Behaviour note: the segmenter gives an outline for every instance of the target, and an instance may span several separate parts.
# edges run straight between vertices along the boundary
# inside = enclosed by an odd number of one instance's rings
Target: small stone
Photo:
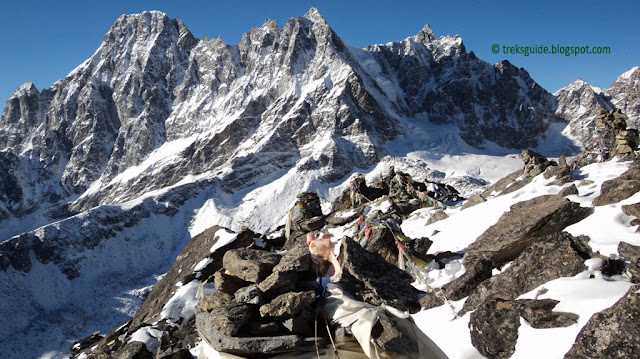
[[[239,289],[247,286],[251,283],[240,278],[226,273],[225,269],[222,269],[214,274],[214,285],[218,291],[232,295]]]
[[[569,186],[565,188],[564,188],[558,193],[558,197],[565,197],[571,195],[578,195],[579,193],[577,187],[574,185],[576,184],[573,184]]]
[[[444,211],[440,210],[431,215],[429,219],[427,220],[426,225],[429,225],[434,223],[445,219],[449,217]]]
[[[264,280],[258,284],[258,288],[264,295],[266,299],[274,298],[280,295],[293,290],[295,288],[298,276],[296,272],[292,271],[286,272],[275,272],[270,275]]]
[[[462,207],[462,210],[469,208],[481,203],[485,202],[486,200],[485,198],[478,194],[473,194],[466,200]]]
[[[225,305],[235,299],[233,296],[223,292],[217,292],[215,293],[206,295],[198,302],[197,307],[203,311],[210,311],[215,308]]]
[[[260,313],[262,317],[290,318],[298,313],[304,308],[312,304],[316,299],[314,291],[308,291],[304,292],[291,292],[283,294],[275,298],[271,302],[260,307]]]
[[[239,303],[251,304],[256,305],[260,305],[264,304],[263,294],[259,289],[257,284],[252,284],[252,285],[238,289],[234,294],[235,300]]]

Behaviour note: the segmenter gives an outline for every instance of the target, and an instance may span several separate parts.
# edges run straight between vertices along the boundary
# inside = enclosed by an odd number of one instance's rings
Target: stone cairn
[[[622,160],[633,160],[636,156],[635,152],[640,144],[638,130],[627,128],[628,117],[620,110],[608,110],[601,109],[596,119],[596,136],[594,139],[594,143],[575,159],[573,167],[576,168],[582,167],[591,163],[605,161],[611,158],[617,157]]]

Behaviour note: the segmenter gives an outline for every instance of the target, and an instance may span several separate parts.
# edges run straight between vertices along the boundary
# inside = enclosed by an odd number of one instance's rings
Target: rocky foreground
[[[427,339],[430,346],[420,348],[421,337],[411,333],[387,307],[397,308],[413,324],[410,313],[428,313],[430,308],[449,308],[459,320],[468,320],[468,334],[478,357],[509,358],[516,353],[521,325],[534,328],[565,328],[584,323],[565,358],[634,357],[640,355],[640,335],[636,323],[640,319],[639,288],[629,283],[640,283],[640,247],[620,240],[616,256],[603,255],[590,246],[598,244],[587,236],[570,234],[565,229],[594,215],[598,207],[629,202],[640,189],[640,160],[618,164],[628,168],[620,175],[603,182],[591,206],[582,206],[580,198],[590,180],[565,160],[551,161],[532,151],[523,152],[524,168],[504,178],[482,194],[463,200],[452,187],[426,181],[421,183],[402,173],[392,172],[369,187],[361,177],[355,177],[349,188],[333,204],[331,214],[323,215],[318,197],[311,193],[301,194],[292,222],[266,235],[246,229],[236,234],[216,226],[190,240],[169,272],[155,286],[133,319],[105,336],[96,333],[72,346],[75,358],[191,358],[211,349],[244,357],[271,356],[284,353],[313,354],[332,355],[334,349],[361,347],[360,353],[374,357],[376,351],[402,357],[456,357]],[[545,194],[515,203],[462,251],[430,251],[433,242],[426,237],[409,238],[402,229],[421,214],[430,213],[423,226],[451,220],[446,212],[459,211],[452,218],[513,194],[517,195],[539,182],[556,194]],[[562,301],[544,297],[544,285],[563,278],[579,277],[587,272],[626,285],[627,292],[611,307],[598,312],[587,321],[571,311],[553,309]],[[335,310],[336,293],[379,313],[369,330],[370,347],[363,345],[353,321],[341,321]],[[429,274],[460,262],[465,269],[444,285],[435,284]],[[628,226],[640,225],[640,202],[619,206]],[[323,242],[331,244],[331,253],[324,257],[314,250]],[[309,239],[309,234],[318,234],[317,239]],[[534,299],[526,295],[537,290]]]

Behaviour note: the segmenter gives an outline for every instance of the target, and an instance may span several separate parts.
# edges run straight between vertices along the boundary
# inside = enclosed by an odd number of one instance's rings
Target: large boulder
[[[504,359],[509,358],[514,354],[518,336],[518,329],[520,325],[521,316],[535,328],[546,328],[565,327],[576,323],[578,318],[577,314],[551,311],[559,302],[551,299],[539,300],[506,300],[499,298],[495,298],[486,302],[471,314],[469,323],[472,345],[484,356],[491,359]]]
[[[466,300],[460,315],[475,309],[487,300],[491,298],[514,299],[553,279],[573,276],[585,270],[584,261],[590,258],[592,254],[586,237],[574,237],[570,234],[565,232],[552,234],[540,239],[524,250],[520,256],[514,260],[508,268],[501,273],[479,284]]]
[[[617,203],[632,196],[640,190],[640,159],[636,159],[631,165],[629,169],[618,177],[604,182],[601,187],[601,194],[593,200],[593,206],[601,206],[614,203]]]
[[[577,336],[575,343],[564,358],[569,359],[608,358],[640,358],[640,352],[640,310],[640,285],[635,285],[629,289],[627,293],[611,307],[593,315]]]
[[[340,255],[338,259],[342,266],[342,273],[338,282],[343,289],[359,300],[375,305],[385,304],[403,310],[407,310],[414,313],[420,310],[418,298],[411,286],[413,279],[410,275],[388,262],[378,254],[367,251],[352,239],[346,237],[342,239]]]
[[[476,262],[482,259],[490,260],[494,267],[499,267],[517,257],[527,247],[541,237],[561,231],[566,227],[580,221],[593,213],[593,208],[584,208],[568,199],[550,195],[546,195],[512,205],[509,212],[502,215],[496,224],[490,227],[473,243],[467,249],[464,259],[464,267],[470,267]]]

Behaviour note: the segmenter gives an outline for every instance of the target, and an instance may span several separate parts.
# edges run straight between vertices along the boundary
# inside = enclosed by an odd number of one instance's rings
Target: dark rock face
[[[480,195],[484,198],[488,198],[493,195],[499,196],[500,195],[509,193],[514,191],[522,187],[527,183],[530,182],[530,178],[526,182],[522,180],[518,180],[524,175],[524,169],[520,169],[504,177],[491,186]]]
[[[578,316],[572,313],[552,312],[558,301],[548,299],[544,300],[507,300],[496,298],[486,302],[471,314],[469,325],[471,332],[471,340],[474,347],[483,355],[488,358],[497,358],[501,359],[510,358],[514,352],[518,337],[518,330],[521,316],[535,328],[544,328],[565,327],[576,323]]]
[[[402,310],[407,310],[414,313],[420,310],[420,306],[417,296],[409,286],[413,280],[410,275],[384,260],[383,258],[362,248],[358,243],[346,237],[342,243],[339,259],[343,266],[343,273],[338,282],[345,290],[359,300],[375,305],[386,304]]]
[[[640,159],[636,159],[631,165],[628,170],[618,177],[604,182],[601,187],[601,194],[593,200],[593,206],[601,206],[614,203],[617,203],[632,196],[640,190]]]
[[[116,359],[153,359],[152,353],[148,351],[144,343],[135,341],[127,344],[118,352]]]
[[[241,288],[248,286],[251,283],[233,275],[227,273],[226,269],[221,269],[214,274],[214,282],[216,290],[223,293],[232,294]]]
[[[236,276],[248,282],[257,283],[265,279],[272,271],[278,263],[281,257],[276,254],[262,250],[246,249],[242,248],[228,251],[224,254],[223,261],[223,266]]]
[[[558,197],[565,197],[571,195],[577,195],[580,193],[575,185],[576,184],[573,184],[569,186],[565,188],[564,188],[558,193]]]
[[[584,261],[593,255],[585,237],[575,237],[565,232],[560,232],[541,238],[524,250],[520,256],[513,261],[505,271],[482,282],[471,292],[462,309],[460,315],[473,310],[491,298],[501,298],[507,300],[514,299],[553,279],[573,276],[585,270]]]
[[[465,273],[460,277],[442,287],[441,291],[448,300],[460,300],[467,296],[481,283],[491,277],[492,273],[492,265],[490,261],[486,260],[481,260],[472,264],[474,266],[467,267]],[[434,291],[428,293],[420,299],[420,304],[424,309],[428,309],[442,305],[445,303],[444,299]]]
[[[565,199],[554,196],[543,196],[514,204],[509,212],[505,213],[500,219],[467,248],[464,261],[465,267],[482,258],[490,260],[494,267],[498,267],[509,261],[514,259],[528,246],[543,236],[560,231],[566,227],[585,218],[593,212],[593,208],[583,208],[578,204]]]
[[[249,306],[232,300],[232,301],[212,309],[208,312],[209,314],[208,319],[217,331],[224,335],[233,335],[237,334],[241,327],[247,323],[250,319]]]
[[[564,358],[569,359],[604,358],[635,358],[640,356],[640,328],[638,324],[640,317],[640,285],[635,285],[629,289],[626,295],[610,308],[595,314],[577,336],[575,344]]]

